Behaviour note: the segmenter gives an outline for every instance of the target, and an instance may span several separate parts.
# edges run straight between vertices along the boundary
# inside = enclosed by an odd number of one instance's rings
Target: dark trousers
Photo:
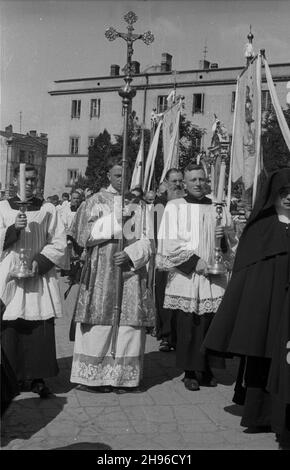
[[[18,381],[29,380],[37,378],[53,377],[57,375],[58,371],[58,367],[56,357],[55,334],[54,325],[54,318],[38,321],[30,321],[19,319],[12,321],[2,320],[1,331],[1,346],[16,376]]]
[[[156,316],[156,335],[158,340],[163,339],[167,341],[171,345],[175,346],[176,342],[176,316],[173,310],[163,308],[165,291],[167,282],[168,272],[156,270],[155,275],[155,294]]]
[[[204,372],[208,371],[209,367],[223,368],[224,360],[223,358],[216,357],[207,353],[201,352],[201,347],[204,339],[213,317],[214,313],[207,313],[203,315],[197,315],[193,313],[187,313],[181,310],[176,310],[177,335],[176,352],[176,365],[177,367],[186,371],[199,371]]]

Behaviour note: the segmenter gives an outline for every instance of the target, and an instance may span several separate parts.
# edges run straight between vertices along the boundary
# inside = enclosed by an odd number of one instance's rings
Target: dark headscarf
[[[240,239],[234,264],[233,271],[238,271],[243,268],[266,258],[287,252],[289,251],[289,244],[286,239],[285,234],[280,225],[275,208],[275,203],[281,189],[290,185],[290,168],[284,168],[276,171],[270,174],[267,179],[261,192],[258,196],[251,215],[243,232]]]
[[[273,207],[279,194],[279,191],[284,187],[290,186],[290,168],[285,168],[283,169],[277,170],[271,173],[268,177],[259,196],[258,196],[251,215],[249,219],[246,227],[250,225],[253,221],[262,216],[264,212]]]

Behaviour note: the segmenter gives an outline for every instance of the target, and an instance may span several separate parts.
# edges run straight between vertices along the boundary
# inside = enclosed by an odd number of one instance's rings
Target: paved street
[[[143,389],[143,393],[118,395],[114,393],[104,394],[95,394],[76,390],[69,380],[73,346],[68,339],[68,334],[73,300],[75,292],[71,292],[65,306],[64,317],[56,321],[57,347],[60,370],[59,376],[48,381],[56,396],[43,401],[31,392],[23,393],[14,400],[2,420],[2,450],[80,449],[145,450],[249,449],[279,449],[273,433],[248,434],[240,425],[241,407],[232,403],[235,373],[237,366],[236,361],[227,361],[227,371],[215,371],[220,385],[216,388],[208,388],[202,387],[200,391],[192,392],[185,389],[181,380],[183,373],[175,368],[175,352],[159,353],[156,339],[147,334]]]

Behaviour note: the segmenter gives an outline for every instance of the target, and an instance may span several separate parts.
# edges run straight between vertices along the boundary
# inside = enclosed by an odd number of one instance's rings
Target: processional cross
[[[127,33],[118,32],[113,27],[109,27],[105,32],[105,36],[109,41],[113,41],[119,37],[125,40],[127,44],[127,60],[125,68],[125,78],[124,76],[125,85],[119,90],[119,94],[122,99],[122,103],[124,111],[123,147],[122,154],[122,176],[121,197],[121,201],[122,215],[123,213],[124,201],[124,197],[126,189],[127,152],[128,144],[128,115],[132,100],[136,94],[136,90],[130,85],[132,81],[132,66],[133,44],[135,41],[140,39],[147,45],[151,44],[154,40],[153,34],[149,31],[142,34],[133,34],[134,29],[133,25],[138,19],[137,15],[134,12],[130,11],[124,15],[124,19],[127,24]],[[112,338],[111,353],[112,357],[115,358],[116,352],[116,345],[121,312],[122,298],[122,268],[118,266],[117,269],[116,284],[116,300],[114,310],[114,318]],[[119,240],[118,251],[122,251],[124,246],[123,230],[124,222],[123,215],[122,216],[122,236]]]

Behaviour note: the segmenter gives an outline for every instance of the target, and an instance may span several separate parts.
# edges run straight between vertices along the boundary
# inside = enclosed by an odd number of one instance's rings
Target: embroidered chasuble
[[[79,208],[70,230],[70,234],[79,246],[86,248],[87,256],[82,275],[79,294],[75,312],[75,321],[92,325],[112,325],[113,320],[116,290],[116,271],[112,256],[118,251],[118,239],[121,235],[121,227],[117,221],[116,214],[120,205],[121,198],[110,185],[108,189],[102,189]],[[131,260],[131,264],[123,268],[123,291],[120,326],[154,326],[154,313],[151,295],[147,287],[147,276],[146,265],[151,255],[152,250],[150,241],[145,235],[146,229],[144,219],[145,212],[139,204],[134,206],[134,214],[126,223],[124,248]]]
[[[216,208],[206,196],[199,201],[191,196],[186,197],[173,200],[167,203],[158,234],[158,247],[156,261],[157,267],[162,270],[168,271],[168,277],[164,301],[164,309],[175,309],[200,315],[210,312],[216,312],[221,301],[227,284],[227,275],[202,276],[195,272],[195,267],[199,258],[211,264],[214,251],[215,242]],[[234,249],[237,242],[229,212],[223,208],[221,225],[225,226],[225,239],[221,241],[225,260],[232,264],[234,253]]]
[[[94,195],[80,207],[72,225],[70,234],[79,245],[88,251],[82,274],[78,299],[75,311],[76,331],[71,378],[71,382],[91,386],[135,387],[139,385],[143,372],[143,360],[145,348],[145,327],[154,325],[154,312],[152,299],[147,284],[146,264],[151,256],[151,243],[145,235],[146,230],[145,213],[140,204],[134,206],[134,215],[128,218],[124,226],[125,241],[124,248],[130,259],[127,267],[123,265],[123,291],[120,322],[117,339],[115,359],[111,354],[111,347],[116,289],[116,268],[112,257],[118,250],[118,237],[122,234],[117,215],[120,208],[121,198],[111,186]]]

